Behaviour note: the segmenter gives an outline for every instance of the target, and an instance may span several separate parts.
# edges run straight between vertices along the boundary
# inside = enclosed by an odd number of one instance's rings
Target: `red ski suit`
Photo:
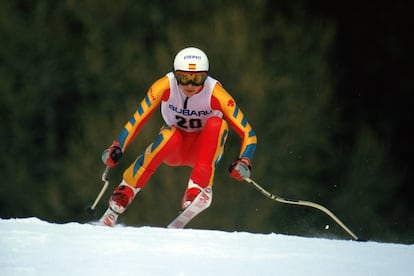
[[[125,125],[117,139],[123,152],[134,139],[147,120],[160,105],[162,114],[165,124],[161,129],[157,137],[135,161],[125,171],[123,177],[126,183],[137,188],[142,188],[159,166],[163,162],[171,166],[189,166],[193,169],[189,178],[201,187],[212,186],[215,168],[221,157],[229,130],[227,120],[242,140],[239,157],[252,159],[256,146],[257,139],[255,133],[232,97],[214,78],[208,77],[200,91],[191,97],[186,97],[178,86],[173,73],[170,73],[158,80],[151,86],[146,95],[131,118]]]

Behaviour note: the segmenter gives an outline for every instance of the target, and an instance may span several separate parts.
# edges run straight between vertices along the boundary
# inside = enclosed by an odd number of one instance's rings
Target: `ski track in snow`
[[[138,227],[118,226],[114,228],[75,223],[55,224],[34,218],[0,219],[0,276],[17,275],[152,275],[308,275],[414,275],[414,245],[324,239],[282,235],[278,234],[262,234],[242,232],[228,232],[212,230],[180,229],[171,229],[152,227]]]

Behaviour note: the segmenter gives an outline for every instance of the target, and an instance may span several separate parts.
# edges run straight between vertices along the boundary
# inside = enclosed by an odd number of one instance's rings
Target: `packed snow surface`
[[[228,232],[209,230],[181,229],[170,229],[151,227],[138,227],[118,226],[114,228],[75,223],[59,224],[50,223],[36,218],[0,219],[0,275],[116,275],[261,275],[414,275],[414,245],[410,245],[370,242],[359,242],[348,240],[335,240],[282,235],[278,234],[261,234],[242,232]]]

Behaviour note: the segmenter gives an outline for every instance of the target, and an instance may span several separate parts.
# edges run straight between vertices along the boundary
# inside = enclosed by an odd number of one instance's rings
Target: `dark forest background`
[[[199,0],[188,1],[78,0],[54,1],[7,0],[0,2],[0,180],[0,218],[35,216],[52,222],[89,221],[84,209],[93,202],[102,185],[101,176],[104,169],[101,159],[101,152],[111,144],[134,111],[152,82],[171,70],[173,57],[182,47],[193,46],[202,48],[209,56],[212,74],[234,96],[258,135],[258,145],[253,164],[252,178],[269,191],[283,197],[313,201],[326,206],[359,236],[372,240],[407,243],[414,243],[413,159],[412,133],[413,51],[411,15],[403,1],[370,4],[359,1],[278,1],[254,0],[241,1]],[[233,131],[228,140],[225,154],[216,171],[213,205],[188,225],[195,228],[349,238],[331,219],[316,209],[279,204],[262,196],[246,183],[228,178],[227,167],[237,157],[240,141]],[[189,168],[173,168],[162,165],[120,221],[129,225],[165,226],[176,216],[188,180]],[[157,112],[128,149],[119,165],[109,173],[110,187],[98,207],[99,215],[105,210],[110,193],[119,184],[123,171],[154,138],[162,122]]]

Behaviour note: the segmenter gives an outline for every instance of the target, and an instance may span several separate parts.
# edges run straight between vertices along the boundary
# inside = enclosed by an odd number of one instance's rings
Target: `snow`
[[[414,245],[397,244],[373,242],[359,242],[348,240],[335,240],[282,235],[278,234],[264,234],[193,229],[170,229],[154,227],[138,227],[118,226],[114,228],[75,223],[55,224],[35,218],[20,218],[18,219],[0,219],[0,275],[6,276],[11,275],[123,275],[414,275]]]

